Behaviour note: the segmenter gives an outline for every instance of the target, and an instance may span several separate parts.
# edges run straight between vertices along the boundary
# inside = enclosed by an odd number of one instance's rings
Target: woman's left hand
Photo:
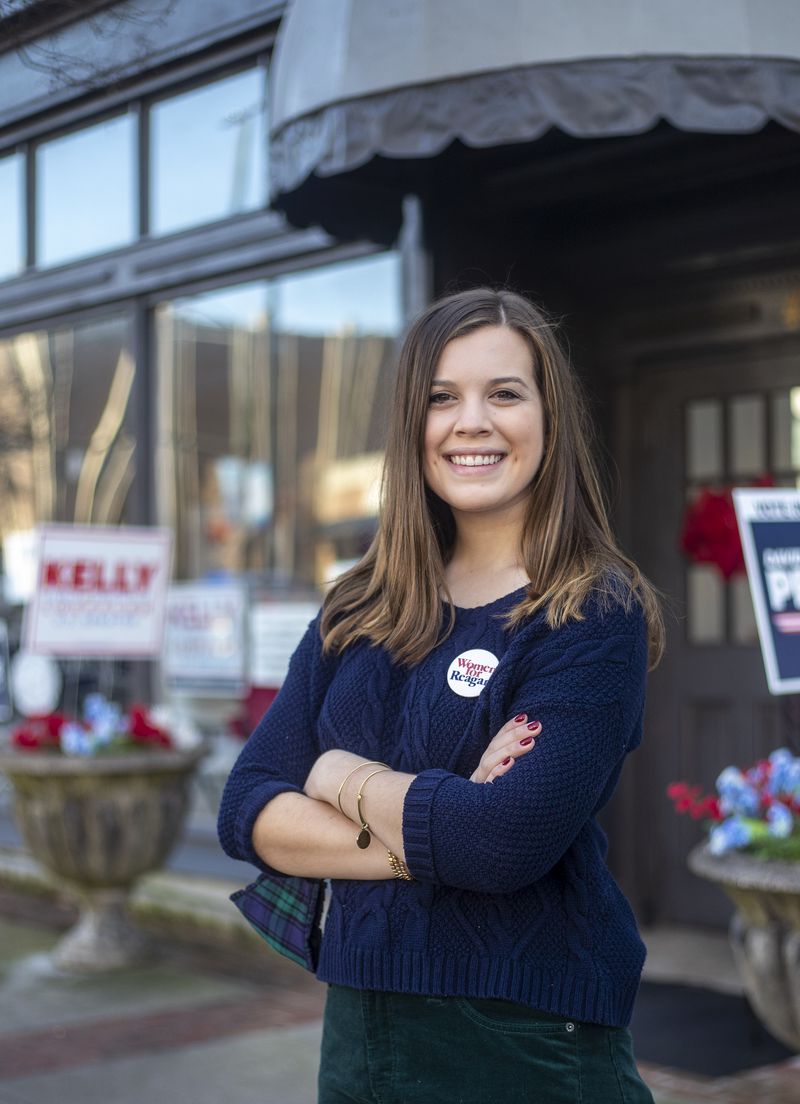
[[[527,714],[520,714],[504,725],[488,745],[477,768],[470,777],[470,781],[481,783],[492,782],[512,769],[516,759],[528,753],[535,745],[535,740],[541,733],[542,727],[539,721],[529,721]]]

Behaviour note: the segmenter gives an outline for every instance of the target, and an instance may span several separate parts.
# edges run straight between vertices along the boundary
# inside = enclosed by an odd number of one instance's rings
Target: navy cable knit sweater
[[[240,754],[226,787],[219,816],[219,837],[227,854],[268,870],[252,848],[252,825],[263,806],[281,791],[300,791],[314,760],[327,749],[342,748],[416,775],[404,802],[403,827],[406,861],[416,881],[334,881],[317,974],[321,980],[357,988],[446,996],[503,998],[566,1017],[616,1026],[629,1024],[645,954],[631,909],[605,865],[607,839],[593,818],[613,794],[625,757],[641,741],[647,657],[646,634],[641,609],[588,602],[582,619],[551,631],[541,613],[510,633],[501,618],[522,596],[518,591],[484,607],[457,610],[454,632],[412,670],[394,664],[384,649],[360,642],[339,656],[322,656],[318,618],[310,627],[292,659],[284,687]],[[544,725],[535,747],[492,785],[468,781],[488,743],[505,722],[522,711]]]

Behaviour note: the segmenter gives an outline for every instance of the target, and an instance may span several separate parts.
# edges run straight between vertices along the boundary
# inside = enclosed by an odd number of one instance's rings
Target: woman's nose
[[[491,432],[491,427],[488,412],[483,402],[477,399],[465,400],[460,405],[455,427],[455,431],[464,435],[473,435]]]

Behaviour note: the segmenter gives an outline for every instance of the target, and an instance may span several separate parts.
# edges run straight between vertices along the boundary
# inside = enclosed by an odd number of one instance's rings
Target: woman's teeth
[[[450,462],[459,466],[485,466],[498,463],[503,457],[498,453],[493,455],[470,455],[460,456],[452,455],[447,458]]]

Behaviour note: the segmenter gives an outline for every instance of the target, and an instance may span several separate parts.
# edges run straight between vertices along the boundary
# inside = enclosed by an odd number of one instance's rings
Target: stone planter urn
[[[712,855],[704,843],[690,853],[688,863],[693,873],[717,884],[736,905],[729,933],[735,960],[749,1001],[758,1017],[773,1035],[791,1049],[800,1052],[800,862],[765,860],[743,853],[730,852],[720,856]]]
[[[150,947],[144,935],[134,926],[127,909],[127,900],[137,878],[162,866],[178,838],[187,813],[191,776],[206,750],[202,745],[191,749],[138,751],[83,757],[7,751],[0,753],[0,769],[9,779],[13,792],[13,814],[30,852],[79,903],[80,913],[77,923],[61,940],[51,956],[58,967],[75,971],[99,971],[136,964],[148,958]]]

